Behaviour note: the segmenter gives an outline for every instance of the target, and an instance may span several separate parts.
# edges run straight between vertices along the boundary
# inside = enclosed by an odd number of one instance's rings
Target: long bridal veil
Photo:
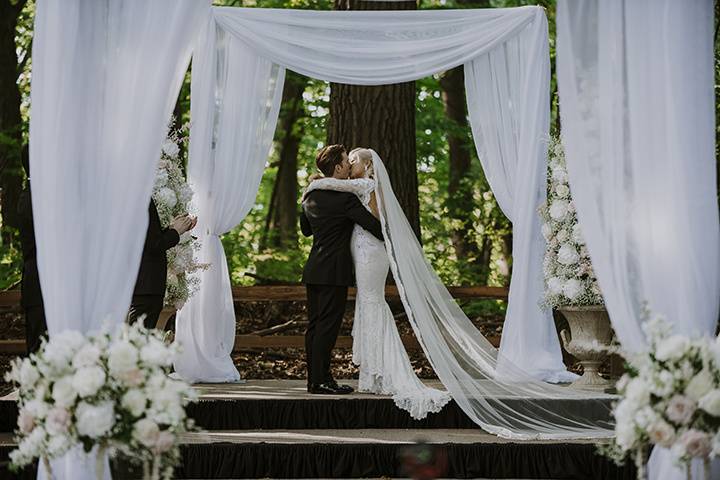
[[[506,438],[534,439],[604,438],[613,436],[609,401],[611,396],[582,392],[537,381],[511,364],[507,359],[502,359],[502,375],[496,375],[498,363],[501,359],[499,353],[475,327],[456,303],[425,257],[422,249],[394,194],[384,164],[376,152],[372,150],[376,184],[376,196],[391,269],[410,323],[416,336],[435,372],[453,398],[468,416],[486,431]]]

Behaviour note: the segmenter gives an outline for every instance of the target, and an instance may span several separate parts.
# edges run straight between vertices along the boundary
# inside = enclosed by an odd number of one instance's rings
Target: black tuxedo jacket
[[[302,233],[306,236],[314,236],[312,248],[303,272],[302,282],[306,284],[344,286],[354,285],[354,274],[350,246],[351,234],[356,223],[383,241],[383,236],[380,222],[363,206],[357,196],[351,193],[328,190],[314,190],[308,194],[303,202],[303,212],[300,219]]]
[[[23,268],[21,286],[21,305],[24,307],[34,307],[43,305],[43,301],[42,296],[37,265],[36,248],[33,220],[33,215],[31,199],[31,194],[28,185],[27,189],[22,191],[19,198],[17,209],[19,220],[19,233],[22,251],[23,251]]]
[[[167,274],[167,260],[166,251],[179,243],[179,235],[176,230],[169,228],[162,228],[155,203],[152,199],[149,206],[149,222],[138,275],[133,295],[157,295],[164,296],[166,288]]]

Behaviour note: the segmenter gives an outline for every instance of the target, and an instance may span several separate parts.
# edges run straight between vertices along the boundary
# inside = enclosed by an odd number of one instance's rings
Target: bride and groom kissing
[[[377,180],[374,171],[376,166],[384,168],[378,155],[372,149],[356,148],[348,153],[343,145],[329,145],[319,150],[315,163],[324,176],[312,179],[302,197],[301,229],[304,236],[313,236],[313,245],[304,269],[302,282],[306,285],[309,321],[305,341],[308,376],[308,392],[316,394],[347,394],[354,391],[351,386],[337,384],[330,373],[331,357],[345,311],[349,286],[355,284],[357,288],[353,329],[353,362],[359,366],[359,391],[393,396],[397,406],[408,411],[415,418],[423,418],[430,412],[439,411],[449,400],[447,393],[426,386],[417,378],[401,340],[391,311],[385,300],[385,284],[390,265],[384,242],[382,223],[382,201],[376,197]],[[383,192],[391,191],[389,181],[384,178]]]

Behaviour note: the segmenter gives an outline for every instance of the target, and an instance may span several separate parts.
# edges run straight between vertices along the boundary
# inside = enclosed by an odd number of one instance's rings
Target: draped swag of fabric
[[[219,237],[240,222],[252,206],[265,167],[278,114],[285,68],[326,81],[365,85],[391,84],[417,79],[461,65],[465,65],[467,101],[478,154],[499,204],[514,226],[514,268],[501,350],[494,349],[474,328],[435,279],[437,297],[428,298],[408,288],[404,302],[418,320],[412,325],[420,339],[429,339],[424,349],[441,380],[465,412],[487,431],[514,438],[583,438],[609,436],[607,398],[594,404],[591,396],[541,382],[571,378],[564,366],[551,314],[541,310],[543,241],[536,209],[545,198],[546,144],[549,126],[549,64],[547,19],[541,8],[422,11],[308,11],[214,7],[194,54],[193,64],[189,179],[197,193],[201,261],[213,266],[203,273],[200,290],[178,314],[177,338],[184,350],[174,363],[180,376],[193,381],[233,382],[240,378],[230,358],[235,322],[225,257]],[[433,278],[432,269],[412,270],[423,262],[397,262],[396,276],[406,279]],[[404,238],[402,218],[398,217],[387,226],[393,239]],[[572,413],[576,401],[589,401],[596,416]]]
[[[416,79],[465,64],[469,113],[478,151],[488,179],[500,205],[514,226],[513,275],[501,349],[504,358],[539,379],[553,381],[568,379],[551,315],[539,307],[542,293],[542,254],[544,246],[536,209],[545,198],[546,139],[549,126],[549,65],[547,19],[540,7],[500,9],[425,11],[309,11],[215,7],[194,55],[193,64],[189,177],[196,190],[202,247],[199,260],[213,265],[202,273],[201,289],[178,314],[177,339],[184,345],[183,353],[176,361],[176,369],[183,377],[195,381],[234,381],[240,378],[230,359],[235,321],[224,253],[218,237],[241,222],[253,204],[267,158],[278,113],[285,68],[330,82],[367,85],[392,84]]]
[[[82,332],[98,331],[104,323],[119,324],[125,319],[137,274],[148,218],[148,207],[154,175],[168,121],[190,59],[193,43],[210,11],[210,1],[184,0],[161,0],[150,2],[127,0],[37,0],[33,47],[33,71],[31,91],[30,148],[31,182],[38,265],[50,337],[68,328]],[[80,448],[53,462],[53,478],[72,479],[96,478],[94,454],[86,456]]]
[[[613,325],[624,350],[635,353],[647,347],[642,325],[645,304],[655,313],[665,316],[676,334],[691,336],[714,336],[720,308],[720,224],[718,217],[715,150],[713,1],[707,0],[680,2],[669,0],[559,0],[557,20],[558,79],[564,138],[570,183],[578,215]],[[650,461],[650,478],[673,479],[687,478],[666,449],[655,447]],[[712,478],[719,478],[720,464],[716,459]],[[693,467],[693,478],[700,478],[699,460]]]

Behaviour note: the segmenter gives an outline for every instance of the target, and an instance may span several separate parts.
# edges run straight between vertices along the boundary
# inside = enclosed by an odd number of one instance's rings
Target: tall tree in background
[[[419,239],[420,231],[415,133],[415,82],[406,82],[398,84],[377,86],[361,86],[331,83],[330,108],[330,120],[328,126],[328,144],[342,143],[349,148],[360,146],[374,148],[387,164],[387,168],[396,196]],[[335,10],[413,10],[417,8],[415,1],[379,2],[370,2],[359,0],[335,0]]]
[[[27,155],[27,149],[23,145],[21,106],[21,94],[18,85],[18,78],[29,56],[29,50],[22,63],[18,62],[16,41],[15,40],[18,23],[21,13],[27,2],[26,0],[1,0],[0,5],[0,209],[2,216],[3,226],[17,228],[16,206],[22,186],[23,176],[21,159],[22,155]]]
[[[299,193],[297,175],[299,150],[303,135],[302,122],[297,121],[304,115],[303,93],[307,83],[307,78],[291,71],[287,71],[284,85],[282,103],[276,139],[279,147],[278,162],[278,168],[269,206],[264,233],[261,245],[261,250],[269,246],[279,248],[297,246],[297,222],[298,214],[297,205]]]

